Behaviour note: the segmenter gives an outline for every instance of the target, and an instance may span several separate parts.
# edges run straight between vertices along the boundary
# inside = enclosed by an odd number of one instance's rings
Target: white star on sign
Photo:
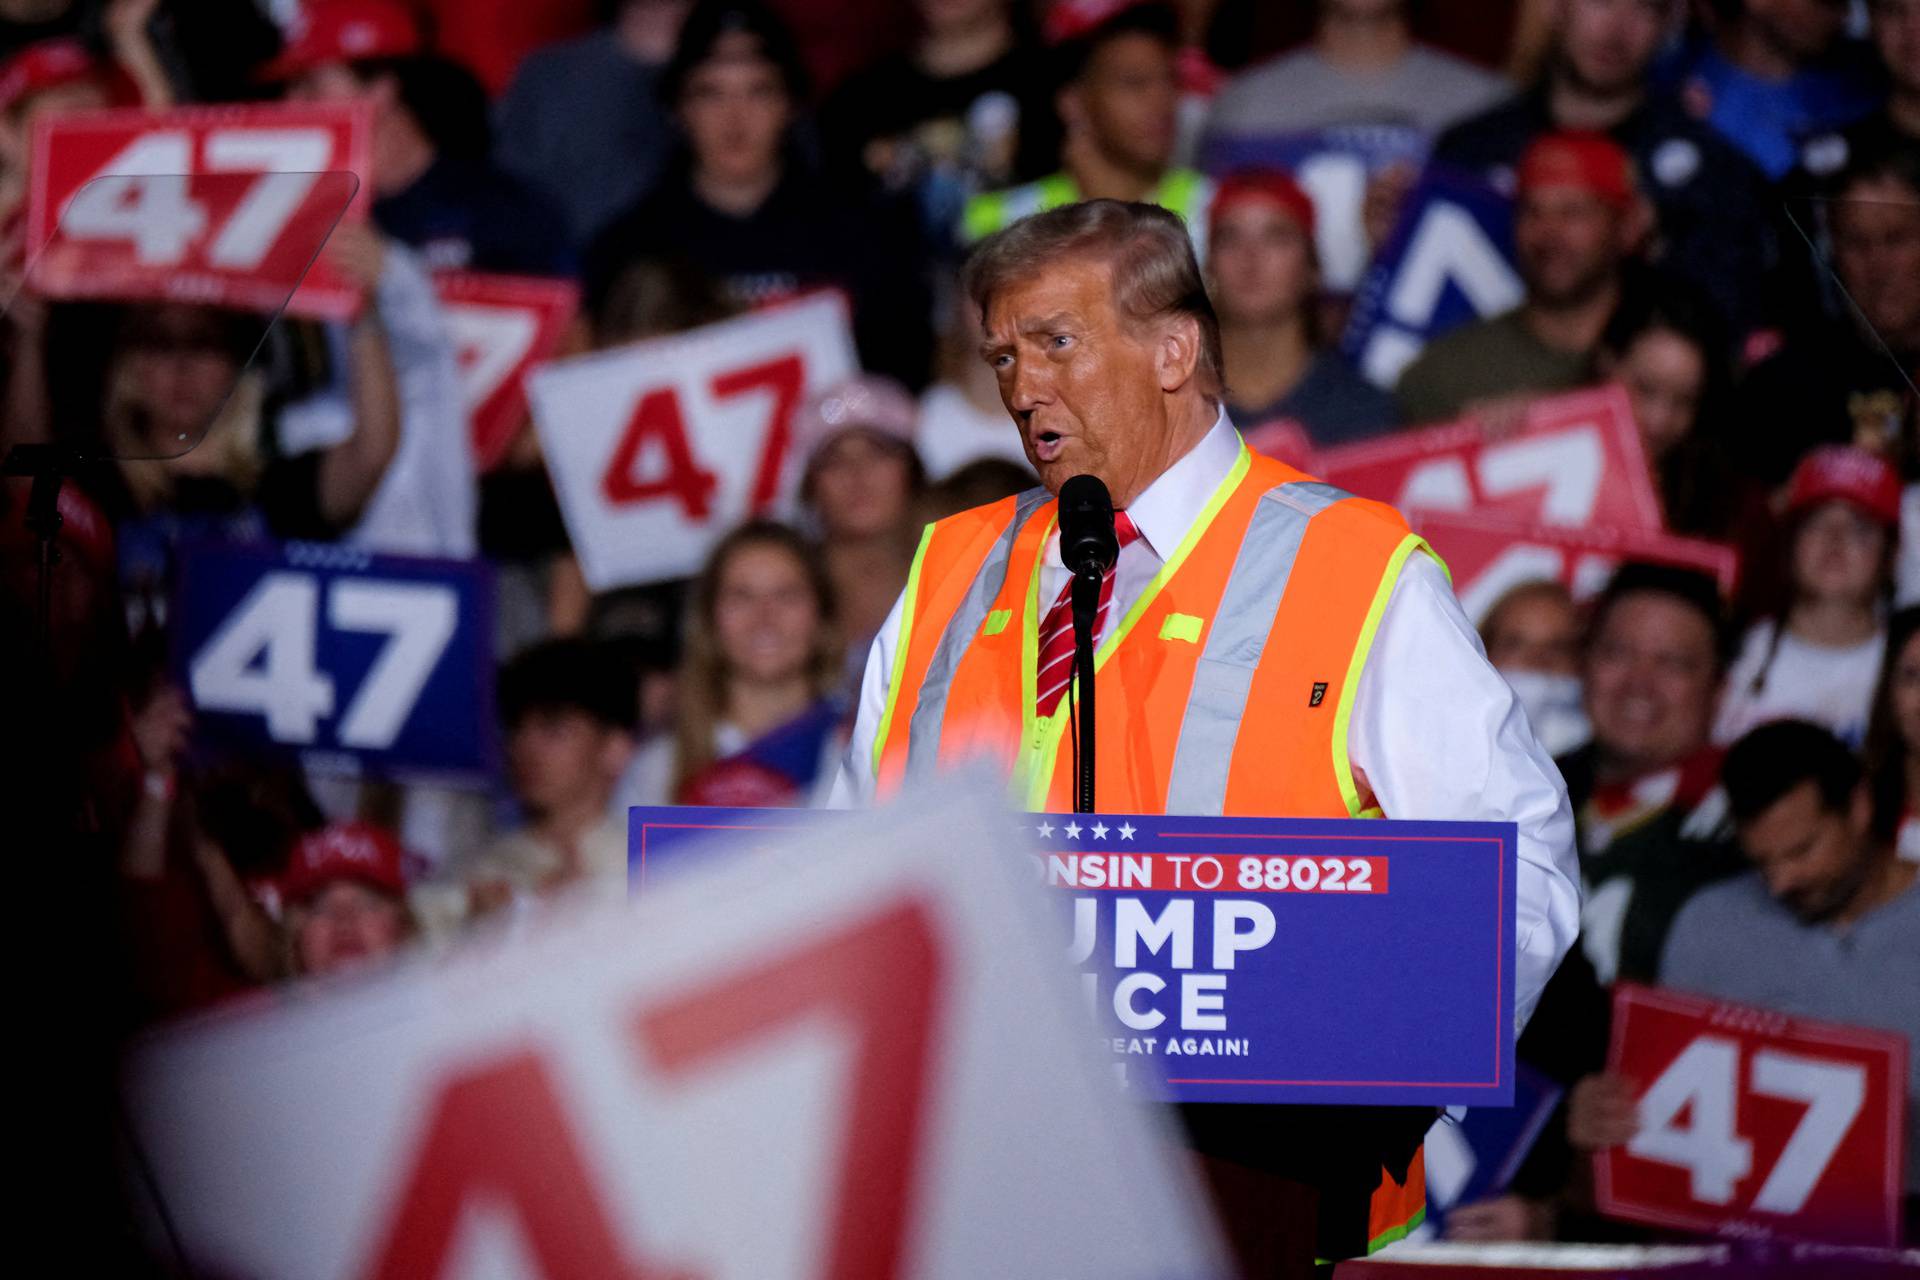
[[[1109,828],[1102,823],[1096,821],[1091,828],[1092,835],[1097,840],[1105,840]]]
[[[1054,828],[1050,822],[1043,821],[1037,828],[1038,833],[1041,838],[1049,838],[1053,832]]]
[[[1123,822],[1118,830],[1122,839],[1128,841],[1132,840],[1137,828],[1135,828],[1129,823]]]
[[[1067,837],[1071,839],[1078,839],[1080,835],[1081,829],[1077,823],[1073,822],[1069,822],[1063,829]]]

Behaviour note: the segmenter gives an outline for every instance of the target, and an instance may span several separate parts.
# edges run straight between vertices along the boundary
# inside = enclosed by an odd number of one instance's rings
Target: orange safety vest
[[[1102,809],[1115,812],[1310,817],[1379,816],[1348,760],[1347,732],[1355,690],[1382,613],[1409,553],[1430,550],[1391,506],[1355,497],[1243,446],[1237,460],[1182,541],[1140,598],[1102,640],[1095,658],[1100,741],[1096,785]],[[1039,489],[929,525],[909,576],[884,711],[873,748],[878,797],[888,798],[910,779],[984,756],[1004,765],[1019,803],[1032,810],[1070,811],[1073,787],[1067,698],[1044,720],[1034,710],[1039,621],[1053,601],[1039,599],[1042,560],[1056,520],[1056,502]],[[1425,1215],[1423,1163],[1417,1154],[1404,1185],[1384,1172],[1369,1215],[1369,1250],[1404,1236]]]

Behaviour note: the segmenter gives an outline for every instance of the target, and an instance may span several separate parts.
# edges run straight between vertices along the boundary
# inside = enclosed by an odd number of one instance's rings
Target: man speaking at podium
[[[1111,495],[1118,553],[1102,579],[1094,622],[1097,804],[1101,812],[1508,821],[1518,823],[1516,1015],[1523,1023],[1577,930],[1579,902],[1570,810],[1562,782],[1457,604],[1440,564],[1392,507],[1351,496],[1247,449],[1225,411],[1218,325],[1182,221],[1156,206],[1099,199],[1030,216],[981,242],[968,262],[963,283],[984,318],[984,355],[1043,487],[929,526],[903,594],[870,650],[843,792],[846,801],[884,801],[907,780],[982,756],[1001,764],[1026,808],[1063,812],[1075,807],[1069,689],[1076,664],[1056,497],[1072,477],[1095,476]],[[1182,1109],[1236,1244],[1253,1273],[1293,1272],[1301,1258],[1351,1256],[1398,1236],[1425,1207],[1420,1144],[1431,1110],[1214,1105]]]

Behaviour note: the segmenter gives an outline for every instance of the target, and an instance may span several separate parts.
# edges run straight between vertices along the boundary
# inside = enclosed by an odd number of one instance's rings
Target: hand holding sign
[[[42,117],[34,127],[28,198],[28,252],[45,254],[33,266],[34,286],[48,297],[191,301],[276,312],[285,303],[298,314],[334,319],[349,318],[360,306],[361,288],[325,262],[314,264],[315,254],[342,215],[365,219],[366,201],[352,198],[369,161],[370,109],[355,104],[186,108],[172,111],[117,110]]]
[[[1896,1244],[1901,1188],[1907,1045],[1897,1034],[1816,1022],[1698,997],[1623,984],[1616,988],[1608,1070],[1638,1085],[1637,1122],[1630,1140],[1597,1156],[1596,1201],[1603,1212],[1628,1219],[1695,1230],[1771,1234],[1854,1243]]]
[[[714,542],[741,520],[770,512],[788,495],[790,420],[806,397],[852,373],[857,368],[844,300],[826,293],[673,337],[651,340],[542,366],[527,379],[537,429],[584,575],[594,590],[685,576],[696,571]]]

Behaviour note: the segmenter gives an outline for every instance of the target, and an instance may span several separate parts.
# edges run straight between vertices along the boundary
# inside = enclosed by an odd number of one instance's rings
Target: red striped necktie
[[[1073,659],[1075,651],[1071,603],[1072,581],[1071,577],[1051,607],[1039,630],[1040,644],[1036,677],[1036,710],[1042,718],[1051,715],[1058,705],[1074,673]],[[1114,566],[1110,566],[1103,577],[1092,638],[1097,645],[1112,604],[1117,557]],[[1125,511],[1115,514],[1115,529],[1119,547],[1123,549],[1139,537],[1139,531]]]

